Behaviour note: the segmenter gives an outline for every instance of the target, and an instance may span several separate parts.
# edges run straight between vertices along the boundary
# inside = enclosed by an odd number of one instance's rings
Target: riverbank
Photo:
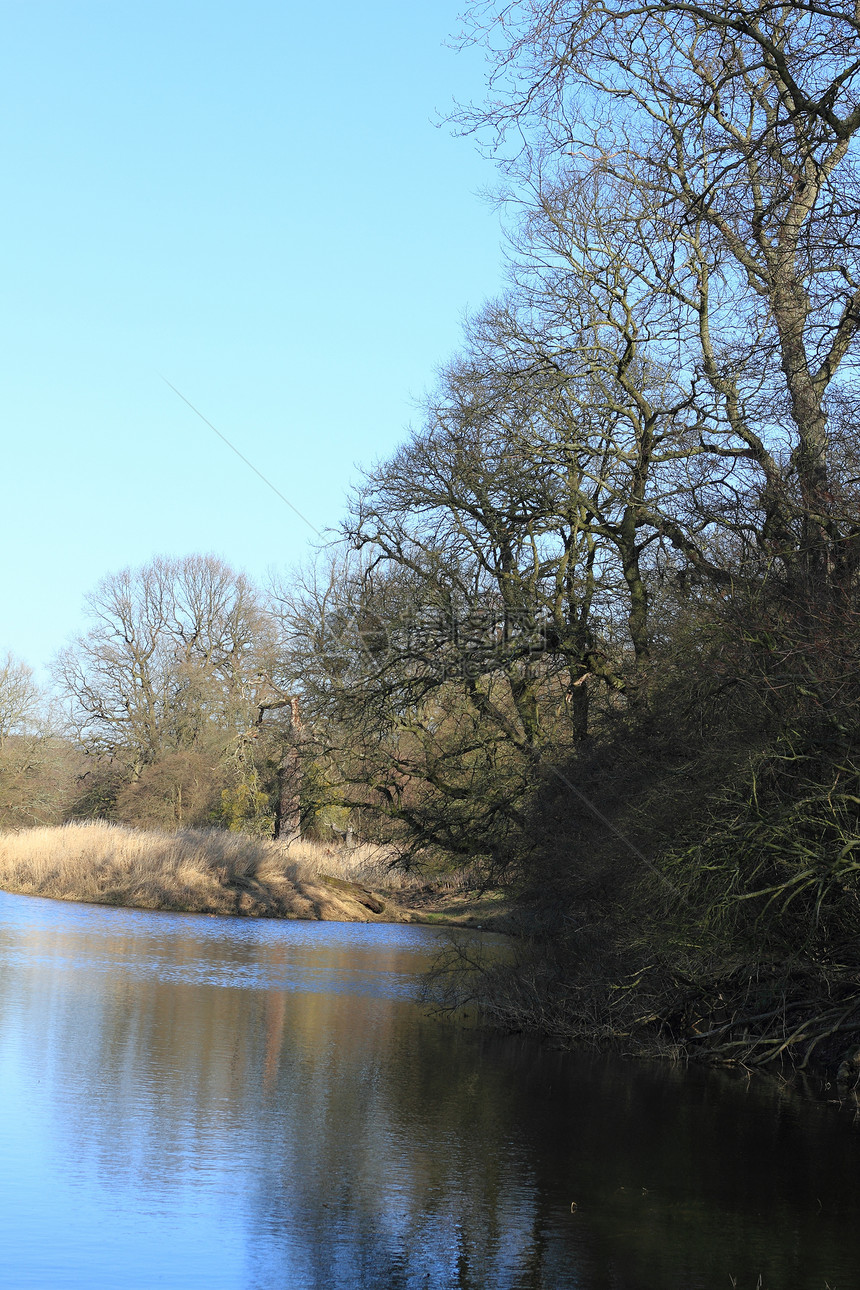
[[[390,870],[390,852],[367,843],[348,850],[311,842],[284,844],[220,830],[141,831],[99,821],[23,830],[0,835],[0,888],[10,892],[65,900],[147,909],[236,916],[354,922],[414,922],[502,928],[510,912],[500,894],[470,891],[465,878],[448,877],[438,884]]]

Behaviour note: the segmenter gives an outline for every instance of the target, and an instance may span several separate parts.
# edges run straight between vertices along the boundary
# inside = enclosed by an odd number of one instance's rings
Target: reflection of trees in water
[[[413,1008],[366,992],[325,992],[325,980],[362,980],[383,958],[390,972],[406,973],[419,960],[396,948],[364,955],[354,940],[296,949],[283,937],[218,940],[183,928],[170,937],[125,930],[117,919],[116,934],[96,936],[89,948],[98,968],[87,970],[86,938],[57,929],[28,930],[0,976],[0,1013],[25,1019],[29,1057],[51,1091],[55,1135],[70,1171],[125,1191],[142,1205],[199,1190],[212,1207],[229,1206],[230,1232],[244,1231],[249,1286],[322,1287],[584,1288],[588,1290],[676,1290],[682,1284],[755,1284],[760,1273],[771,1290],[849,1283],[860,1258],[856,1130],[823,1108],[799,1105],[788,1093],[687,1069],[572,1060],[516,1039],[459,1030],[423,1019]],[[206,977],[206,959],[222,978],[279,987],[249,989],[181,983]],[[149,976],[134,969],[141,957],[156,968]]]
[[[480,1061],[480,1037],[421,1020],[411,1009],[392,1007],[383,1046],[351,1000],[329,999],[326,1014],[307,1013],[295,1020],[299,1051],[324,1059],[311,1074],[303,1061],[282,1067],[270,1093],[271,1113],[259,1135],[259,1180],[250,1215],[254,1277],[274,1274],[278,1284],[324,1286],[563,1286],[575,1284],[571,1249],[554,1251],[540,1233],[545,1216],[527,1140],[519,1131],[517,1063]]]
[[[183,1175],[220,1136],[229,1139],[241,1110],[241,1090],[249,1075],[245,1064],[252,1051],[250,1035],[258,1019],[244,992],[143,977],[133,967],[146,958],[177,978],[200,961],[201,945],[192,937],[177,936],[166,952],[164,938],[130,933],[98,938],[92,945],[79,936],[50,932],[28,949],[64,964],[58,971],[36,967],[17,985],[25,987],[29,1010],[41,1020],[32,1042],[45,1048],[41,1066],[50,1072],[55,1116],[54,1142],[66,1149],[75,1171],[85,1167],[111,1186],[171,1189],[188,1181]],[[253,946],[230,946],[238,967],[253,965]]]
[[[121,931],[89,948],[101,964],[95,972],[74,967],[73,958],[86,960],[87,942],[53,931],[31,934],[29,949],[45,965],[24,970],[15,988],[42,1019],[35,1059],[50,1075],[56,1134],[73,1172],[93,1175],[112,1190],[169,1195],[195,1185],[228,1190],[233,1223],[245,1224],[253,1284],[320,1285],[411,1285],[420,1270],[420,1285],[529,1285],[539,1216],[529,1155],[508,1121],[515,1123],[516,1080],[502,1068],[482,1070],[474,1063],[474,1038],[422,1019],[414,1008],[368,994],[228,988],[182,984],[184,970],[193,979],[201,954],[228,955],[237,978],[286,979],[296,964],[288,944],[209,943],[181,934],[170,940]],[[401,974],[415,968],[415,957],[398,949],[363,955],[353,947],[329,947],[309,956],[311,977],[353,977],[382,966]],[[158,965],[151,976],[135,974],[132,964],[141,955]],[[49,964],[64,958],[69,969],[56,974]]]

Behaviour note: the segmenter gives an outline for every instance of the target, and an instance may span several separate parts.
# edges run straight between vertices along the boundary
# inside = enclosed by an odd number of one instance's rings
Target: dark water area
[[[81,906],[0,894],[0,1286],[141,1290],[159,1286],[243,1290],[705,1290],[852,1290],[860,1285],[860,1127],[849,1109],[815,1104],[780,1084],[694,1069],[570,1056],[512,1037],[445,1024],[426,1016],[415,1000],[418,979],[447,933],[425,927],[230,920]]]

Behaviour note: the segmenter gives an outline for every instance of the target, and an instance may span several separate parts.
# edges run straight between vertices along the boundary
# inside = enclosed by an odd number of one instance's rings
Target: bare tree
[[[10,736],[29,734],[42,723],[44,699],[33,678],[32,668],[8,653],[0,663],[0,752]]]
[[[194,556],[179,560],[157,559],[142,568],[107,576],[86,602],[93,627],[59,655],[55,672],[70,701],[72,718],[79,740],[90,750],[116,758],[128,766],[132,779],[166,752],[223,744],[235,734],[252,726],[262,686],[261,658],[266,646],[267,620],[248,581],[213,556]]]
[[[53,727],[47,697],[35,681],[30,666],[8,654],[0,663],[0,824],[6,827],[17,827],[57,822],[73,796],[77,760],[70,745]]]
[[[763,517],[758,533],[769,555],[794,560],[815,580],[855,567],[858,529],[834,448],[831,409],[850,376],[860,324],[860,269],[855,235],[859,209],[855,140],[860,123],[860,23],[853,7],[791,3],[779,5],[573,0],[471,6],[471,39],[488,41],[494,50],[490,105],[462,115],[467,128],[494,127],[498,146],[504,137],[528,142],[508,155],[512,173],[541,188],[550,174],[559,186],[614,185],[616,215],[634,224],[638,246],[634,266],[641,285],[659,298],[664,315],[662,345],[651,339],[657,363],[669,363],[684,382],[714,466],[735,468],[730,483],[751,475]]]
[[[319,720],[325,755],[335,760],[356,805],[370,789],[389,816],[407,822],[414,837],[462,852],[511,834],[543,761],[588,736],[594,696],[625,694],[649,651],[647,576],[654,570],[648,549],[661,541],[659,477],[677,437],[673,386],[642,363],[630,317],[609,333],[583,288],[564,317],[511,301],[493,305],[471,323],[466,351],[446,369],[425,408],[425,421],[392,459],[374,468],[357,490],[344,534],[356,556],[319,566],[303,586],[281,589],[280,610],[308,711]]]

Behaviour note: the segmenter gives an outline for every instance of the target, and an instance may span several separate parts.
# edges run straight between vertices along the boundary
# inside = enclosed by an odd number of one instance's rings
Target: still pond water
[[[256,922],[80,906],[0,894],[0,1285],[5,1289],[204,1287],[211,1290],[684,1290],[737,1285],[742,1290],[853,1290],[860,1285],[860,1132],[850,1114],[802,1101],[784,1090],[707,1072],[566,1056],[523,1040],[434,1022],[414,1002],[417,980],[444,936],[438,929],[405,926]]]

